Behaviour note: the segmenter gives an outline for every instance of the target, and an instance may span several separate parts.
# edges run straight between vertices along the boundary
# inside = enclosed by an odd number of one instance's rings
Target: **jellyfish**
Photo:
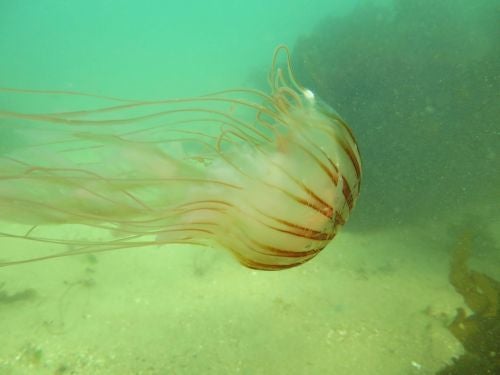
[[[294,76],[287,46],[276,47],[268,76],[269,92],[254,89],[236,88],[190,98],[158,100],[131,100],[74,92],[1,89],[2,93],[26,99],[30,104],[44,101],[70,104],[66,110],[29,111],[25,109],[0,110],[0,139],[14,139],[11,145],[0,148],[0,218],[5,224],[0,236],[63,245],[58,252],[5,260],[0,253],[1,267],[72,255],[173,244],[201,245],[229,251],[245,267],[262,270],[281,270],[299,265],[311,259],[327,246],[347,220],[358,198],[362,173],[360,155],[353,133],[339,115],[310,90],[303,87]],[[73,230],[80,230],[78,238],[67,234]]]

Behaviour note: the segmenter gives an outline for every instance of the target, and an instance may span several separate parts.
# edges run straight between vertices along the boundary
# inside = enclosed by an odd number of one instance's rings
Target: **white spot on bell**
[[[304,89],[303,92],[304,97],[308,100],[312,102],[315,100],[315,96],[313,92],[309,89]]]

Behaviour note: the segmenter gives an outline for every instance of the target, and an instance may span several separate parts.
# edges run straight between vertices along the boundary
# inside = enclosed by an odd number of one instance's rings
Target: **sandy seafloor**
[[[0,304],[0,375],[38,374],[397,374],[433,374],[453,357],[462,354],[462,345],[445,329],[459,307],[464,306],[462,298],[448,282],[449,258],[455,239],[447,233],[449,225],[460,216],[471,214],[466,211],[439,225],[433,224],[428,227],[398,227],[370,233],[351,233],[346,229],[314,260],[295,269],[276,272],[262,272],[245,269],[220,250],[180,246],[118,251],[92,257],[84,256],[54,260],[0,269],[0,279],[4,290],[12,294],[31,288],[37,293],[33,298]],[[471,266],[498,279],[499,254],[483,254],[480,248],[470,260]],[[45,245],[2,239],[1,246],[14,251],[35,252]],[[490,211],[487,230],[498,239],[499,218]],[[476,215],[486,211],[475,206]]]

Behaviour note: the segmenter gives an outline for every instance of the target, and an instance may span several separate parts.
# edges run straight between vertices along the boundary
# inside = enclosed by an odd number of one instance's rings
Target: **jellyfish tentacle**
[[[0,87],[0,92],[8,92],[24,94],[52,95],[78,96],[85,97],[90,97],[94,98],[120,102],[137,102],[136,100],[126,99],[116,97],[94,94],[75,91],[59,90],[44,90],[24,89],[4,87]]]
[[[278,61],[280,53],[283,53],[285,57],[287,71],[290,82],[295,89],[300,92],[302,92],[306,89],[301,85],[298,82],[295,78],[292,67],[290,51],[286,45],[278,45],[275,49],[273,56],[271,68],[269,76],[269,82],[271,86],[275,89],[280,86],[275,85],[276,82],[282,81],[283,86],[289,86],[285,79],[281,70],[277,66]],[[282,76],[280,80],[276,81],[276,75],[278,74]]]

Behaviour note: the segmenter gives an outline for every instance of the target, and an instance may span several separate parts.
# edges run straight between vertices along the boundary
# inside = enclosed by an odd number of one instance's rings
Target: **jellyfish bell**
[[[16,128],[25,138],[24,143],[0,155],[0,207],[4,221],[18,224],[18,231],[1,232],[0,236],[72,246],[69,250],[26,259],[21,257],[0,263],[5,266],[64,256],[129,248],[178,243],[208,246],[227,249],[245,266],[256,269],[277,270],[300,265],[317,255],[334,237],[341,226],[346,222],[359,194],[361,175],[360,155],[352,132],[336,112],[294,79],[288,49],[280,45],[275,51],[269,77],[270,93],[249,89],[233,89],[193,98],[150,101],[139,101],[76,93],[1,89],[13,95],[54,96],[93,102],[91,108],[87,102],[78,110],[37,113],[22,111],[0,111],[0,130]],[[48,229],[70,224],[97,232],[99,236],[76,240]]]

